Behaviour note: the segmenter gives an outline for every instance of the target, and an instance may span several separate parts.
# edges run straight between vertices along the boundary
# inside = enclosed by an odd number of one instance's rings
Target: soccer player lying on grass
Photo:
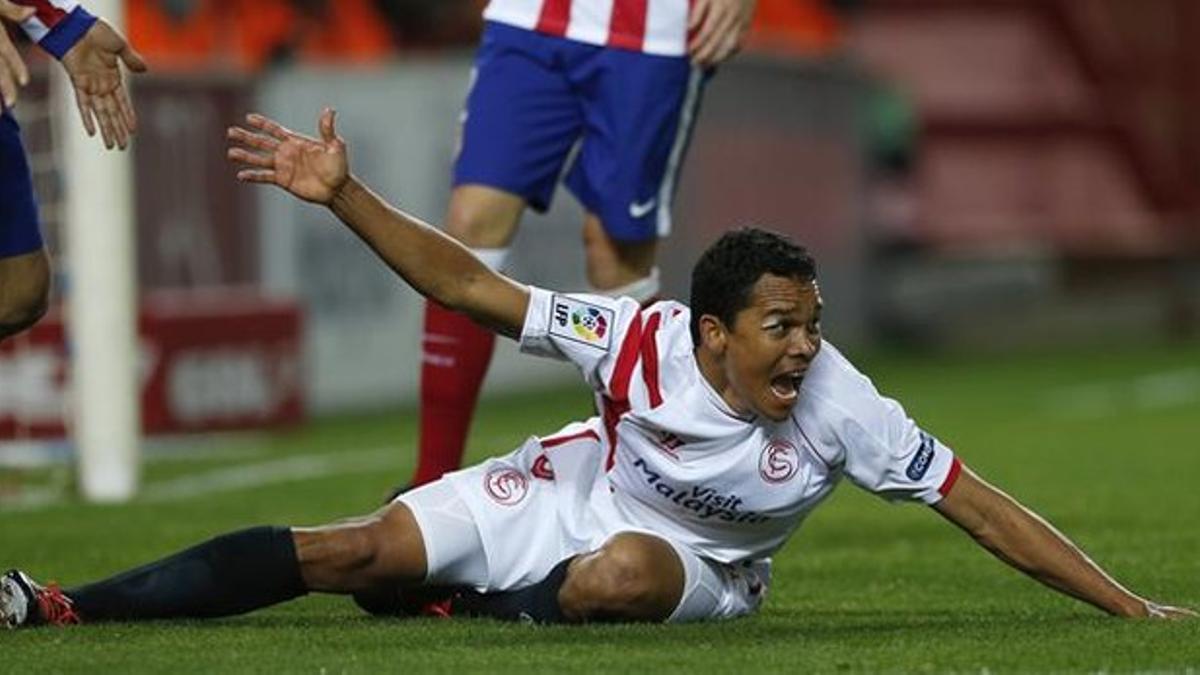
[[[414,289],[519,341],[524,351],[573,361],[598,394],[602,415],[525,443],[513,452],[406,493],[372,515],[314,528],[261,527],[231,533],[110,579],[68,590],[41,587],[17,570],[0,579],[0,618],[9,625],[234,615],[295,598],[311,591],[402,599],[430,599],[423,587],[459,589],[440,605],[452,613],[571,622],[602,620],[686,621],[741,616],[759,608],[769,583],[770,557],[843,477],[885,498],[926,503],[1001,559],[1045,584],[1121,617],[1180,617],[1193,612],[1157,604],[1124,589],[1049,524],[966,469],[950,449],[920,429],[894,400],[886,399],[820,333],[821,298],[811,258],[804,249],[775,234],[751,228],[728,233],[705,252],[692,272],[691,308],[671,301],[641,309],[635,300],[557,293],[521,285],[488,269],[451,238],[386,204],[349,173],[345,143],[335,134],[333,112],[325,111],[319,122],[320,140],[300,136],[257,114],[230,132],[230,158],[250,166],[238,172],[239,180],[277,185],[302,199],[327,206]]]

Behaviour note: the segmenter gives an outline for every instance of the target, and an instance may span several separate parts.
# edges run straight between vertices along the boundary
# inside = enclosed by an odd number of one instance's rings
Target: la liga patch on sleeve
[[[615,324],[615,314],[611,308],[585,302],[569,296],[553,295],[550,329],[551,335],[607,351],[611,343],[611,334]]]

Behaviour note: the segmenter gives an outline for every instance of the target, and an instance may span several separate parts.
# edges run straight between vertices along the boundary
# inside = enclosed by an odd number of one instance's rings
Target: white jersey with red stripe
[[[628,526],[656,532],[715,561],[736,562],[769,557],[845,475],[855,484],[886,499],[937,503],[954,482],[960,466],[952,450],[921,430],[896,401],[885,397],[827,340],[805,375],[796,407],[785,422],[737,415],[703,377],[695,360],[687,306],[664,300],[644,309],[632,299],[555,293],[533,288],[521,340],[522,351],[573,361],[597,393],[602,416],[590,423],[605,456],[596,462],[555,462],[555,438],[543,439],[542,472],[562,480],[561,468],[587,466],[604,473],[603,477],[573,476],[582,483],[605,480],[609,489],[590,492],[613,500],[596,511],[615,513]]]
[[[580,42],[666,56],[682,56],[687,53],[688,23],[690,0],[490,0],[483,14],[485,19]]]

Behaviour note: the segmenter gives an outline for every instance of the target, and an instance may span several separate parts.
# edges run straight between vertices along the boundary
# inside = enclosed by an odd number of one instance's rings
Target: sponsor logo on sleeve
[[[486,492],[491,499],[502,506],[512,506],[522,501],[528,492],[528,481],[523,473],[512,467],[500,466],[490,470],[484,477],[484,487]]]
[[[552,316],[550,330],[551,335],[605,350],[610,346],[612,329],[614,322],[614,314],[612,309],[578,300],[570,297],[555,295],[552,304]]]
[[[907,468],[905,473],[908,478],[913,481],[919,481],[924,477],[932,463],[935,452],[935,446],[936,442],[933,437],[922,431],[920,433],[920,446]]]
[[[785,439],[772,439],[765,446],[760,456],[759,465],[760,474],[765,483],[778,484],[786,482],[795,476],[800,466],[799,452],[793,444]]]

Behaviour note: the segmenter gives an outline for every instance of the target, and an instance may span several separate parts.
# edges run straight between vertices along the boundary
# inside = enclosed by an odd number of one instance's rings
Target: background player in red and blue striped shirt
[[[72,81],[81,118],[89,135],[94,136],[99,130],[106,148],[125,148],[136,126],[136,118],[123,84],[119,62],[137,73],[147,69],[142,59],[110,25],[87,12],[78,2],[63,0],[0,0],[0,18],[18,22],[30,38],[61,62]],[[18,88],[27,82],[28,74],[5,30],[0,28],[0,92],[3,96],[3,111],[0,115],[0,340],[33,324],[45,312],[50,284],[49,264],[40,232],[37,206],[28,164],[19,133],[19,128],[9,109],[16,103]]]
[[[585,208],[583,234],[588,280],[595,292],[647,301],[658,295],[659,283],[654,264],[657,242],[671,230],[670,207],[705,81],[712,68],[736,52],[754,9],[755,0],[490,0],[484,12],[485,26],[463,115],[460,150],[454,166],[453,189],[444,223],[447,233],[465,244],[492,269],[502,268],[524,209],[547,210],[559,178]],[[494,348],[494,334],[430,301],[426,306],[421,383],[420,453],[413,485],[426,483],[459,466],[475,404]]]

